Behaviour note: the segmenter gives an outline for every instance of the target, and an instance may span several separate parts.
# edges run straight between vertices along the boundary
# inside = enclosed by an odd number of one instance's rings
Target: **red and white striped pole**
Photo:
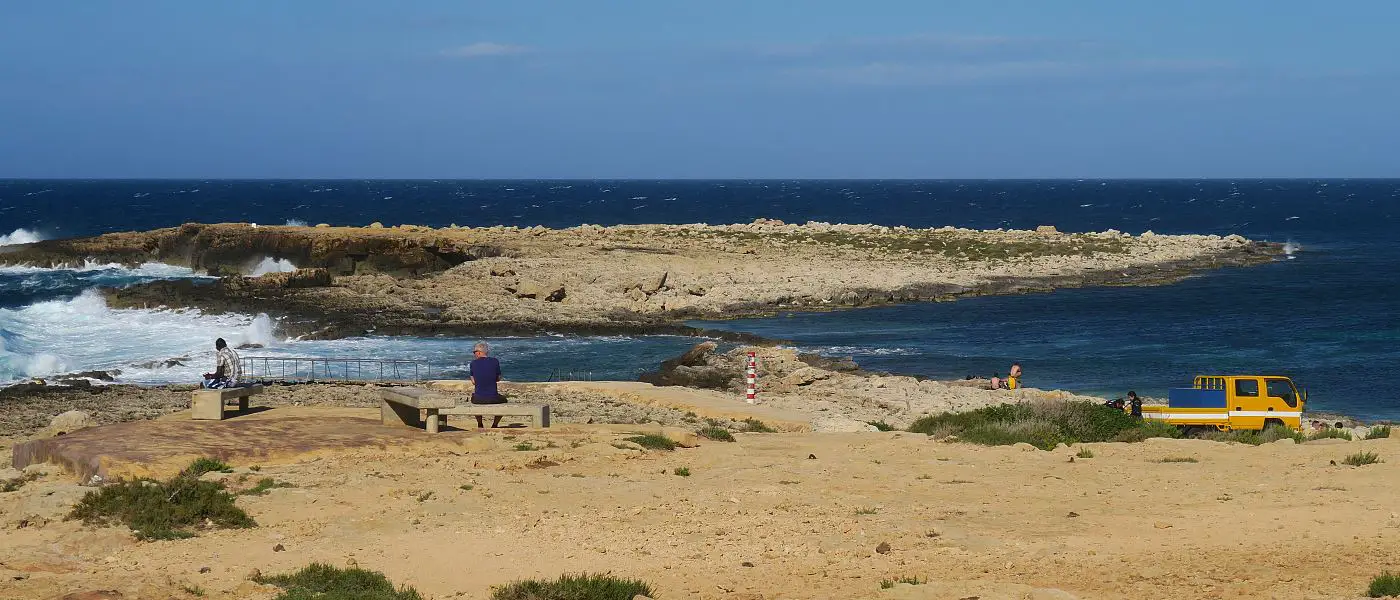
[[[756,402],[756,352],[749,352],[747,364],[747,382],[746,399],[747,403],[752,404]]]

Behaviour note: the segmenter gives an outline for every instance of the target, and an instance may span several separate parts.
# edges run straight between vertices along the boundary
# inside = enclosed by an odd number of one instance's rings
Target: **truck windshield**
[[[1273,397],[1281,398],[1291,407],[1297,407],[1297,396],[1290,382],[1285,379],[1268,379],[1266,382],[1268,396]]]

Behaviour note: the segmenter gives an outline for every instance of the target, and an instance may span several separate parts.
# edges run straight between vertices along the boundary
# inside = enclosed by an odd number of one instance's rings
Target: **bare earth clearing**
[[[0,598],[56,598],[71,591],[118,590],[127,598],[187,598],[181,587],[199,587],[211,598],[271,598],[275,592],[246,580],[250,571],[285,572],[315,561],[377,569],[433,598],[484,598],[490,586],[518,579],[607,571],[650,581],[661,598],[1355,598],[1378,571],[1396,568],[1400,523],[1392,493],[1399,478],[1396,440],[1243,446],[1196,440],[1156,440],[1138,444],[1090,444],[1095,458],[1070,461],[1075,450],[1041,451],[944,443],[908,433],[738,434],[736,443],[711,442],[671,452],[618,448],[609,434],[559,431],[467,434],[497,439],[493,448],[459,452],[365,451],[286,464],[243,465],[225,480],[238,489],[266,476],[295,486],[237,500],[261,525],[255,529],[214,531],[189,540],[140,543],[122,528],[95,529],[59,519],[87,489],[56,473],[0,496],[5,532],[0,545]],[[1356,468],[1329,464],[1364,447],[1388,462]],[[880,590],[881,579],[922,578],[927,584]],[[513,451],[518,440],[545,450]],[[1200,462],[1161,463],[1186,456]]]

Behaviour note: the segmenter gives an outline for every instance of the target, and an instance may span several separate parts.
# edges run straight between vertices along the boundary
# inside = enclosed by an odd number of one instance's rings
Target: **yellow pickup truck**
[[[1142,406],[1142,416],[1146,419],[1157,419],[1182,427],[1188,431],[1206,429],[1225,431],[1236,430],[1261,430],[1273,424],[1300,430],[1306,394],[1302,394],[1287,376],[1239,375],[1217,376],[1196,376],[1192,388],[1175,388],[1168,391],[1168,406]]]

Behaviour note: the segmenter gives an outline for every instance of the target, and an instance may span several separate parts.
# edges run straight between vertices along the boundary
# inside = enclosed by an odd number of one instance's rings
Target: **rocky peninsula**
[[[1147,285],[1168,283],[1204,270],[1269,262],[1283,247],[1235,236],[1128,234],[1115,231],[1070,234],[1045,225],[1034,231],[911,228],[810,222],[800,225],[760,219],[752,223],[731,225],[584,225],[560,230],[541,227],[432,228],[420,226],[304,227],[239,224],[187,224],[173,228],[40,242],[0,249],[0,263],[48,267],[90,261],[131,265],[153,262],[184,266],[221,277],[216,281],[167,281],[105,291],[111,307],[193,307],[208,311],[265,312],[281,318],[289,333],[324,337],[377,333],[530,334],[544,332],[587,333],[694,332],[681,324],[686,320],[757,316],[785,310],[822,310],[914,301],[942,301],[970,295],[1021,293],[1091,285]],[[247,277],[269,259],[297,270]]]

